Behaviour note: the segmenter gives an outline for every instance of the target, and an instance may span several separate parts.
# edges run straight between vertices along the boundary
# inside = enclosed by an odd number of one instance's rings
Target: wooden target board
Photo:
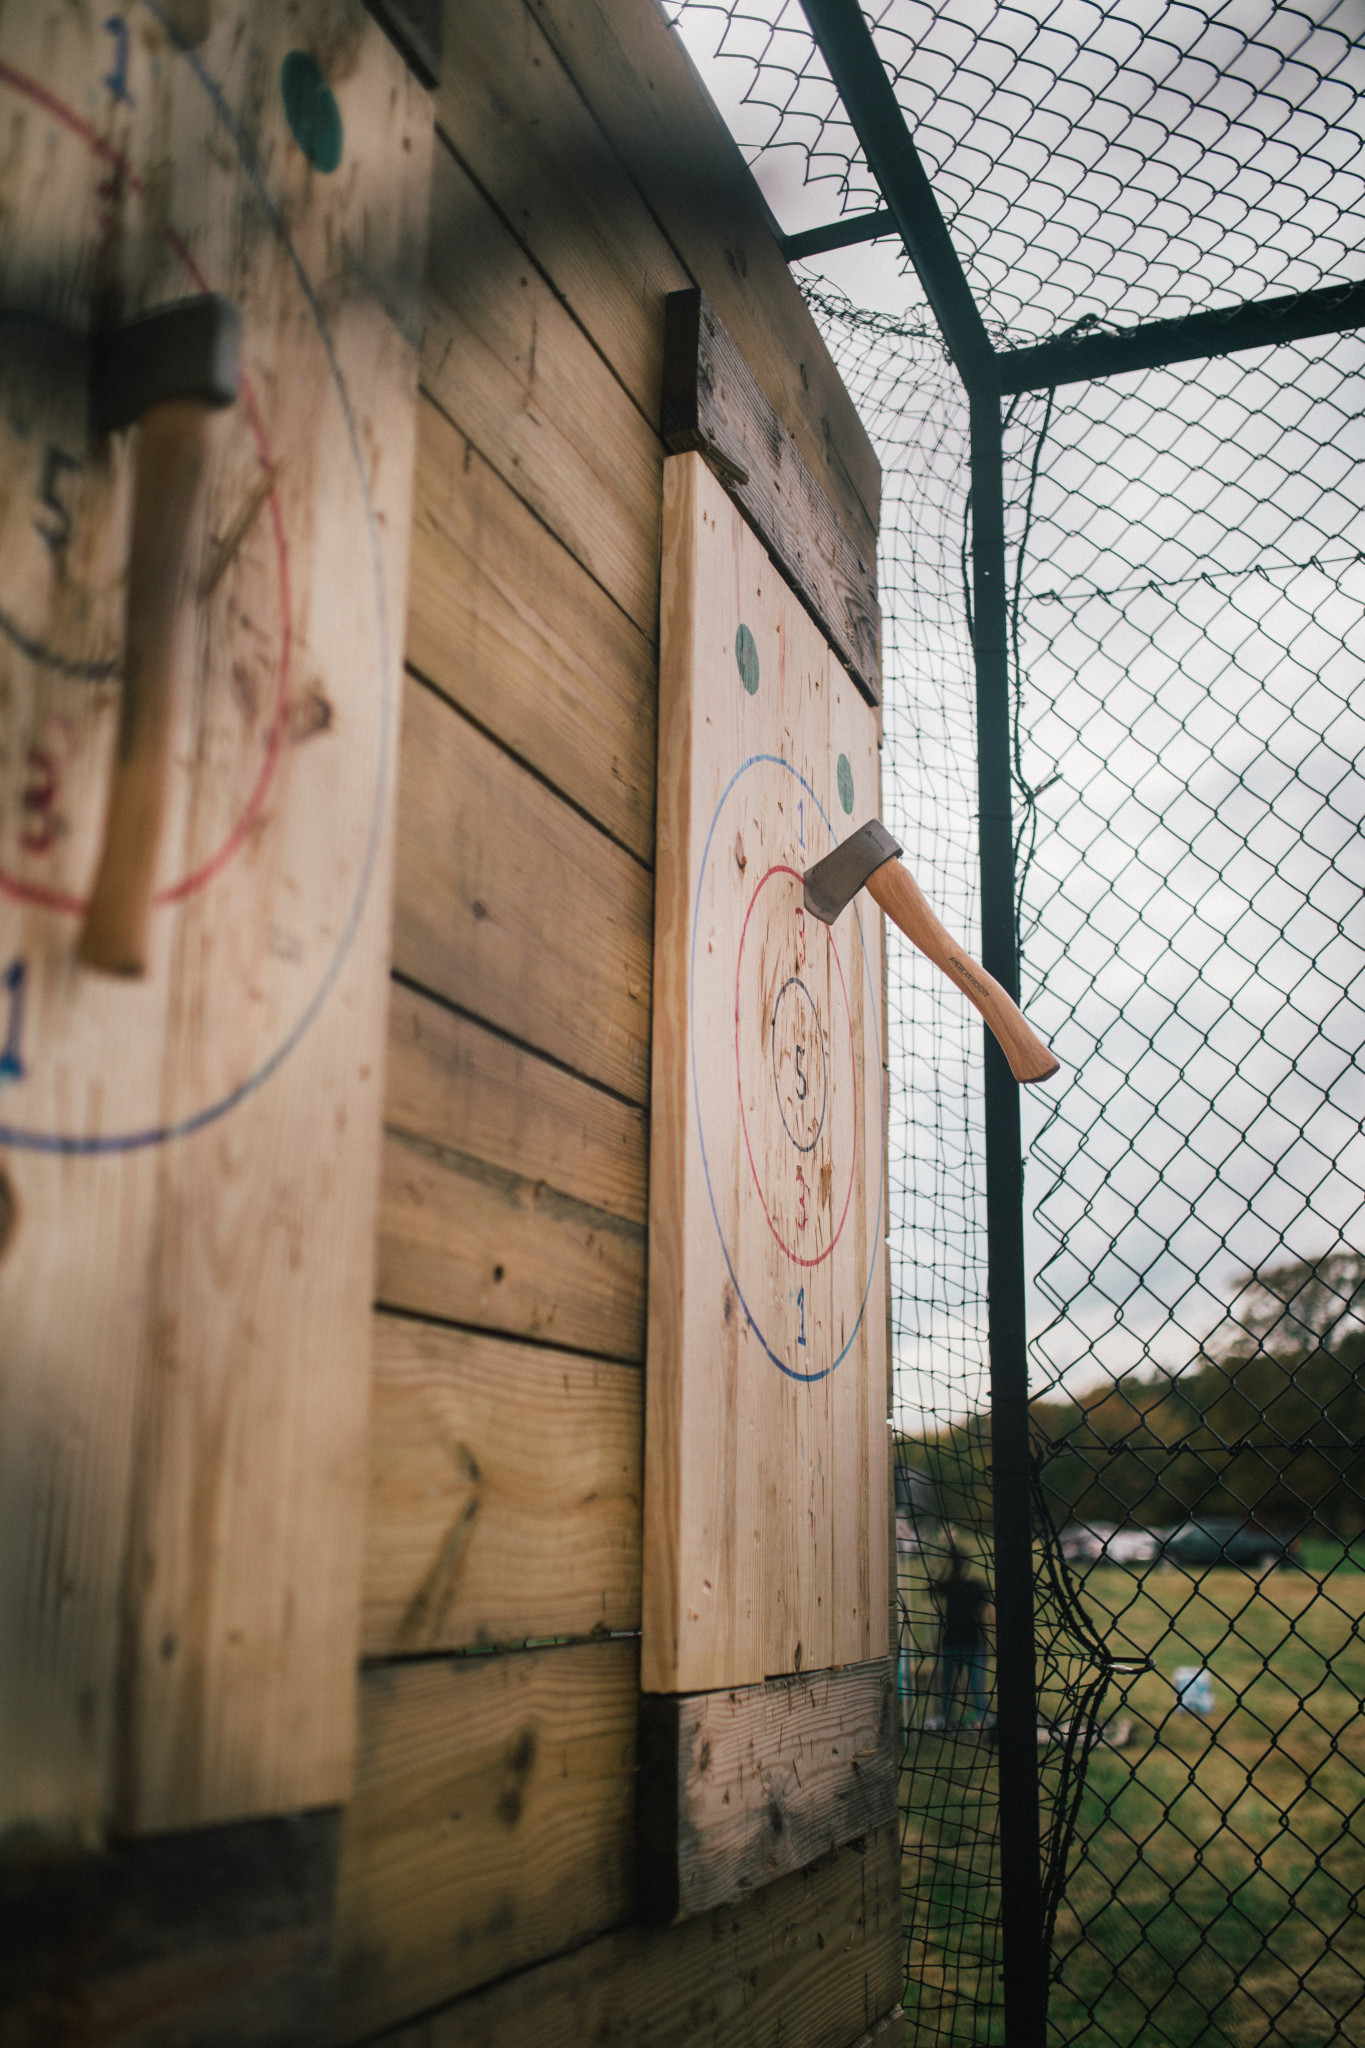
[[[644,1648],[646,1691],[704,1691],[886,1654],[888,1589],[881,917],[863,897],[830,929],[803,911],[801,873],[880,806],[876,718],[703,459],[686,453],[665,463],[651,1188]]]
[[[0,1220],[0,1824],[92,1837],[105,1822],[154,1829],[338,1799],[349,1785],[374,1203],[386,996],[390,858],[431,106],[359,0],[320,9],[178,0],[93,10],[0,0],[0,198]],[[99,855],[119,721],[137,432],[96,435],[87,408],[91,339],[109,325],[209,291],[233,302],[242,320],[239,398],[216,419],[190,541],[193,573],[146,977],[120,980],[82,966],[77,945]]]

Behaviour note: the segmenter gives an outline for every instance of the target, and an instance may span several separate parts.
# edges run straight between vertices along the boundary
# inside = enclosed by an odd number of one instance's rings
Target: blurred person
[[[932,1717],[928,1725],[951,1729],[954,1725],[959,1681],[971,1706],[971,1719],[964,1711],[961,1726],[985,1725],[988,1713],[987,1663],[992,1596],[986,1583],[969,1575],[961,1553],[955,1547],[950,1553],[947,1571],[931,1588],[939,1615],[938,1688],[942,1703],[942,1715]]]

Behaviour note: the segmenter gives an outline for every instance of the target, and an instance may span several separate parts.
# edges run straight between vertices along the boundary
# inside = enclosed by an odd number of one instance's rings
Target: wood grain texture
[[[885,1655],[887,1644],[887,1459],[880,1035],[881,919],[848,914],[836,933],[803,918],[800,870],[834,843],[828,817],[846,818],[835,769],[842,755],[849,801],[876,790],[875,720],[699,455],[670,457],[666,479],[651,1177],[643,1682],[649,1692],[708,1691]]]
[[[829,1672],[779,1679],[740,1690],[681,1696],[644,1695],[641,1702],[637,1882],[646,1918],[667,1925],[753,1893],[849,1840],[894,1820],[896,1807],[895,1686],[888,1659]]]
[[[749,170],[660,7],[621,7],[608,0],[531,0],[532,9],[636,185],[692,276],[715,307],[836,510],[863,552],[874,552],[880,502],[880,469],[870,441],[776,242],[768,214]]]
[[[363,1673],[356,1791],[344,1820],[335,1935],[338,2035],[351,2041],[512,1969],[578,1944],[629,1916],[638,1658],[635,1643],[610,1642],[530,1652],[372,1667]]]
[[[431,691],[410,680],[405,697],[398,824],[394,964],[401,973],[638,1104],[648,1099],[652,885],[648,872]]]
[[[653,842],[657,661],[654,646],[431,402],[424,402],[420,411],[407,658],[421,675],[645,862],[652,862]],[[501,17],[495,8],[479,19]]]
[[[97,1855],[0,1863],[0,2038],[17,2048],[59,2043],[66,2048],[233,2048],[260,2043],[262,2048],[322,2048],[327,2039],[331,1928],[340,1816],[335,1808],[124,1841]]]
[[[381,1194],[378,1300],[391,1306],[637,1361],[643,1356],[645,1268],[644,1230],[646,1139],[644,1114],[414,990],[396,984],[391,995],[388,1124]]]
[[[362,1644],[368,1657],[523,1642],[529,1638],[622,1631],[638,1627],[643,1389],[638,1369],[382,1315],[377,1319]]]
[[[390,994],[386,1120],[391,1131],[423,1138],[431,1144],[461,1150],[523,1179],[544,1184],[592,1208],[641,1224],[646,1220],[647,1122],[645,1114],[416,990],[395,983]]]
[[[391,1134],[383,1149],[376,1298],[387,1306],[640,1362],[643,1352],[645,1301],[645,1229],[466,1154]]]
[[[194,69],[149,14],[128,41],[128,98],[113,95],[104,17],[48,4],[3,13],[6,233],[0,303],[88,326],[95,285],[135,312],[210,285],[241,303],[246,395],[217,425],[191,550],[198,590],[193,679],[176,732],[148,977],[134,987],[77,971],[74,944],[93,869],[118,709],[127,449],[88,446],[84,381],[57,350],[27,396],[19,352],[0,351],[0,568],[7,610],[56,661],[6,641],[0,670],[0,966],[20,959],[26,974],[22,1077],[6,1084],[0,1120],[13,1132],[2,1168],[19,1217],[0,1271],[0,1731],[0,1827],[93,1840],[110,1821],[139,1833],[341,1800],[350,1785],[368,1357],[390,895],[391,814],[431,130],[431,106],[357,0],[337,6],[318,45],[346,138],[346,175],[318,178],[291,136],[277,80],[300,24],[257,0],[207,15]],[[49,398],[66,379],[62,513],[36,529]],[[50,831],[26,836],[23,791],[31,751],[56,751]],[[85,119],[127,166],[117,177],[84,138]],[[33,397],[39,409],[25,456],[11,425]],[[78,109],[74,123],[56,119],[42,93]],[[202,77],[221,90],[225,119],[214,118]]]
[[[651,640],[657,619],[661,442],[587,337],[445,145],[437,143],[433,181],[431,247],[422,366],[422,387]]]
[[[671,451],[700,450],[714,466],[727,489],[869,703],[880,701],[880,616],[877,602],[875,554],[860,553],[722,322],[697,287],[671,294],[667,303],[665,369],[661,420],[664,439]]]
[[[526,2048],[526,2043],[590,2043],[633,2048],[827,2048],[863,2048],[870,2033],[879,2048],[890,2048],[891,2038],[876,2031],[895,2006],[901,1990],[901,1917],[898,1831],[894,1823],[731,1907],[721,1908],[675,1929],[622,1928],[574,1953],[518,1974],[382,2038],[382,2048]]]
[[[451,10],[448,31],[450,62],[437,103],[437,123],[602,353],[651,426],[657,423],[661,377],[663,297],[689,282],[687,272],[564,68],[535,15],[518,4]]]
[[[903,2048],[907,2038],[907,2017],[899,2004],[870,2028],[853,2044],[851,2048],[894,2048]]]

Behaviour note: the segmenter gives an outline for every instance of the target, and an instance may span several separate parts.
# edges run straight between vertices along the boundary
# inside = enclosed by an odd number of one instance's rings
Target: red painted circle
[[[772,1217],[758,1174],[747,1127],[740,1057],[740,983],[744,950],[750,920],[764,886],[776,875],[788,875],[800,886],[804,880],[799,872],[786,864],[775,864],[757,881],[743,924],[736,968],[735,997],[735,1048],[737,1089],[742,1129],[752,1177],[772,1235],[789,1260],[802,1268],[814,1268],[829,1258],[838,1242],[848,1215],[857,1167],[857,1080],[851,1012],[843,970],[830,928],[819,921],[837,970],[849,1029],[853,1114],[853,1152],[848,1189],[838,1225],[825,1251],[813,1258],[803,1257],[782,1238]]]
[[[281,611],[279,673],[273,721],[266,740],[265,757],[243,811],[225,840],[199,867],[155,894],[154,901],[159,906],[181,901],[207,886],[228,864],[248,836],[263,805],[279,759],[284,737],[292,647],[292,607],[287,544],[277,489],[272,485],[267,498],[274,540]],[[145,194],[145,182],[131,164],[72,109],[37,82],[0,59],[0,81],[34,103],[83,141],[98,160],[118,170],[132,192]],[[12,899],[70,915],[83,915],[89,898],[18,879],[0,867],[0,892]],[[242,373],[239,392],[263,473],[274,466],[251,381]],[[168,226],[163,235],[198,291],[207,295],[209,286],[184,241]]]

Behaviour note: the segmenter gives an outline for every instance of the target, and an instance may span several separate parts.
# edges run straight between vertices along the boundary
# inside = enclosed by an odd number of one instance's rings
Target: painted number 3
[[[802,1169],[798,1166],[796,1175],[798,1188],[798,1198],[797,1221],[798,1228],[804,1230],[807,1223],[807,1202],[808,1192]]]

